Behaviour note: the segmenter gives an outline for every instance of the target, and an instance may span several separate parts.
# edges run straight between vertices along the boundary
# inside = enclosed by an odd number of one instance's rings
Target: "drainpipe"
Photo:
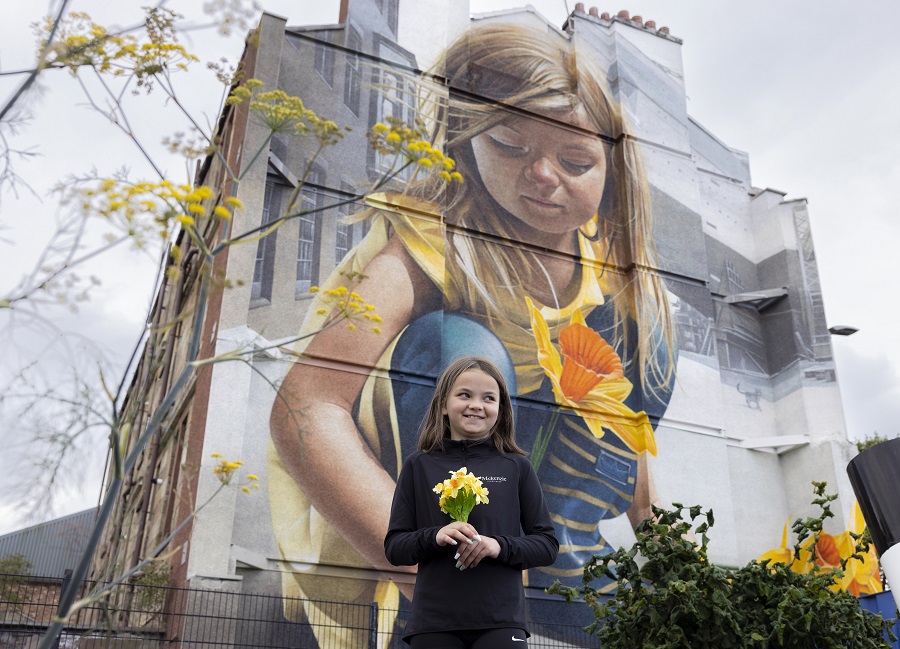
[[[154,484],[154,474],[160,451],[161,444],[160,439],[163,432],[159,431],[154,437],[150,461],[146,468],[144,482],[144,489],[142,495],[141,513],[131,565],[136,565],[141,559],[152,488]],[[163,370],[160,380],[160,389],[158,393],[157,407],[165,396],[168,390],[171,371],[172,358],[175,352],[174,327],[170,332],[171,334],[169,343],[166,348],[163,364]],[[184,257],[181,264],[181,271],[173,302],[175,315],[181,312],[184,286],[187,275],[186,271],[192,259],[197,256],[198,250],[193,247]]]

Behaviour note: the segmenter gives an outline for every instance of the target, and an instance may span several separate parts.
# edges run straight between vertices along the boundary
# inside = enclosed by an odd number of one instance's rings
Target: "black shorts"
[[[499,628],[497,629],[466,631],[458,631],[439,633],[424,633],[411,636],[409,642],[412,649],[527,649],[526,631],[518,628]]]

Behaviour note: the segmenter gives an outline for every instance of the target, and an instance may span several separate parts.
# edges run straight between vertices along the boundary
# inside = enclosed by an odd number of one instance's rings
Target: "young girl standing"
[[[417,450],[405,460],[397,482],[384,548],[387,559],[394,565],[419,565],[411,615],[403,637],[413,648],[445,649],[497,649],[526,646],[525,603],[522,570],[554,563],[559,547],[538,479],[523,451],[516,444],[510,395],[500,369],[485,359],[465,357],[451,364],[439,379],[421,430]],[[433,486],[462,467],[478,476],[489,490],[490,502],[475,507],[466,523],[452,521],[440,510]]]

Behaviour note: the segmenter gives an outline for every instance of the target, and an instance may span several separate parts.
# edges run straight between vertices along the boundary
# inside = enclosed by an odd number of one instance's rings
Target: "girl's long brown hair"
[[[515,439],[514,420],[510,394],[503,376],[499,369],[489,360],[478,357],[464,357],[454,362],[446,368],[438,380],[428,411],[421,425],[418,445],[418,449],[425,452],[430,452],[436,449],[443,449],[443,441],[450,438],[449,419],[442,413],[453,386],[460,375],[467,371],[478,370],[490,376],[497,382],[499,389],[498,402],[499,410],[497,420],[490,434],[498,451],[502,454],[508,452],[526,454],[517,444]]]

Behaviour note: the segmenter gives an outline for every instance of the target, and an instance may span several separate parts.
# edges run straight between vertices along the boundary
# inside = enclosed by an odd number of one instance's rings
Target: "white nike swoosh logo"
[[[514,636],[512,636],[512,640],[515,641],[520,642],[524,642],[527,640],[523,639],[519,639]]]

